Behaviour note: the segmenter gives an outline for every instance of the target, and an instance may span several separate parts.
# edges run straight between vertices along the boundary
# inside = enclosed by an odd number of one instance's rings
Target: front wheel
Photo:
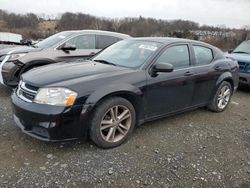
[[[90,123],[90,137],[93,142],[98,146],[104,148],[110,148],[118,146],[126,141],[131,133],[132,133],[135,125],[136,120],[136,116],[135,111],[133,106],[130,102],[123,98],[117,97],[113,97],[115,98],[110,98],[104,101],[99,105],[97,106]]]
[[[212,101],[208,106],[209,109],[215,112],[220,112],[224,111],[227,107],[230,101],[232,94],[232,87],[230,83],[226,81],[223,81],[217,90],[215,95]]]

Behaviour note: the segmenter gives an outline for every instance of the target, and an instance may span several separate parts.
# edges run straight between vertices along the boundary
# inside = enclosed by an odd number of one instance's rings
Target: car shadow
[[[154,120],[146,122],[139,126],[140,127],[149,127],[147,126],[152,127],[150,126],[155,127],[153,126],[152,125],[158,126],[162,126],[162,123],[167,124],[172,121],[180,118],[185,119],[185,118],[191,116],[189,115],[195,116],[193,115],[198,114],[213,113],[205,108],[207,107],[199,107],[201,108],[197,108],[193,110],[190,110],[182,112],[168,116],[164,117]]]
[[[239,91],[246,93],[250,93],[250,86],[248,85],[239,85],[238,90]]]
[[[32,148],[36,150],[37,152],[46,153],[51,153],[51,152],[59,154],[62,153],[71,153],[75,151],[76,152],[81,150],[82,151],[89,151],[98,150],[99,148],[95,146],[94,145],[93,143],[88,140],[81,140],[62,142],[45,142],[31,137],[20,132],[19,135],[20,139],[22,140],[25,146],[22,147],[28,148]]]
[[[87,136],[87,138],[74,141],[60,142],[46,142],[38,140],[27,135],[22,135],[25,139],[26,142],[30,144],[37,149],[39,150],[37,151],[45,150],[46,152],[51,151],[57,151],[57,153],[70,153],[76,151],[76,152],[82,150],[91,152],[94,151],[100,151],[104,149],[100,148],[93,143]],[[203,108],[196,108],[198,109],[188,111],[170,116],[150,121],[137,126],[136,127],[133,134],[132,135],[129,142],[135,143],[138,141],[135,141],[136,137],[141,137],[141,132],[145,133],[156,132],[160,129],[158,128],[165,129],[166,129],[166,126],[170,128],[173,127],[180,128],[175,125],[177,120],[181,118],[183,120],[188,119],[189,115],[194,116],[203,114],[212,113]],[[129,147],[129,145],[125,144],[122,145],[117,148],[125,147]],[[107,149],[109,150],[118,149],[116,148],[110,148],[112,149]],[[138,139],[142,139],[144,138],[140,138]]]

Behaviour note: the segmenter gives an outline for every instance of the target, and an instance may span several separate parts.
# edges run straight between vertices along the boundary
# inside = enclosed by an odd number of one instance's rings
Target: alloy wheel
[[[229,86],[226,85],[222,87],[218,96],[217,103],[219,109],[223,110],[228,105],[231,95],[231,91]]]
[[[131,126],[132,122],[132,116],[130,110],[126,107],[121,105],[117,105],[108,109],[108,110],[103,117],[101,122],[100,129],[101,135],[104,140],[108,142],[113,143],[117,142],[123,139],[127,134]]]

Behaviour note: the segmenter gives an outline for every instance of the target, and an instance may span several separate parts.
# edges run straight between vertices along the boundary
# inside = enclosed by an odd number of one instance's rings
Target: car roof
[[[195,43],[204,45],[213,47],[212,45],[199,41],[188,39],[179,38],[169,37],[141,37],[137,38],[133,38],[129,40],[137,40],[148,41],[157,42],[165,44],[169,44],[177,42],[182,42]]]
[[[75,34],[94,34],[107,35],[115,37],[118,37],[124,39],[130,38],[131,36],[126,34],[115,32],[108,31],[98,30],[70,30],[66,31],[62,31],[65,32],[71,32]]]

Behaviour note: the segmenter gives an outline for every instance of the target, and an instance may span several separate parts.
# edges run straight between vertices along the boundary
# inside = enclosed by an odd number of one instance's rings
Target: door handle
[[[183,74],[186,76],[191,76],[195,73],[188,71]]]
[[[214,69],[218,71],[222,70],[222,67],[220,66],[216,66]]]

